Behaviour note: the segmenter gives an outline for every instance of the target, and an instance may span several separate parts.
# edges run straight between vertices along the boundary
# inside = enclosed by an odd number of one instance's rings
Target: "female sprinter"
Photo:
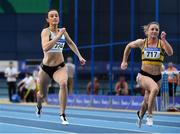
[[[144,26],[144,31],[147,38],[143,39],[138,39],[129,43],[126,47],[124,51],[123,60],[121,64],[121,69],[125,70],[128,66],[127,60],[129,55],[132,48],[139,48],[141,49],[142,59],[142,63],[141,70],[138,74],[137,77],[137,81],[145,91],[144,100],[141,107],[140,111],[137,112],[138,118],[137,124],[139,128],[140,126],[141,128],[142,119],[147,110],[147,123],[145,123],[149,126],[153,125],[152,113],[153,109],[153,104],[158,93],[160,88],[161,80],[161,67],[163,63],[164,58],[164,54],[165,52],[169,56],[173,55],[173,50],[169,43],[167,42],[166,37],[166,33],[163,31],[160,36],[161,39],[158,39],[160,28],[159,24],[156,22],[150,22],[149,24]]]

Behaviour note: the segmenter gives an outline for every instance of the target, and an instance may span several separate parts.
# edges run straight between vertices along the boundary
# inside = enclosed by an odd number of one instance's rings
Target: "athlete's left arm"
[[[166,39],[166,33],[163,31],[162,30],[161,37],[161,43],[162,47],[168,55],[168,56],[172,56],[173,54],[173,50],[171,46]]]
[[[81,65],[84,65],[86,61],[81,55],[77,47],[70,37],[68,33],[67,32],[66,30],[64,33],[64,35],[66,39],[66,41],[68,45],[71,49],[78,57]]]

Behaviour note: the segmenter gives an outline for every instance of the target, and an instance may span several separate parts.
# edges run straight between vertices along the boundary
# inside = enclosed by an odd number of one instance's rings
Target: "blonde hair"
[[[158,22],[153,21],[153,22],[148,23],[147,25],[142,26],[143,29],[146,36],[147,36],[147,32],[150,26],[150,25],[154,24],[158,25],[158,26],[160,30],[160,26]]]

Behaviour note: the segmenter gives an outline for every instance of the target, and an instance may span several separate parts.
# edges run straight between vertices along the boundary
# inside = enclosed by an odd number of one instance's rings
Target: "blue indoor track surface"
[[[67,107],[66,114],[70,124],[66,126],[62,125],[60,121],[59,114],[59,108],[56,106],[43,106],[41,119],[35,115],[35,104],[30,104],[10,103],[6,104],[4,103],[0,103],[0,133],[74,133],[72,134],[79,133],[180,133],[180,113],[155,113],[153,117],[154,121],[154,125],[152,127],[146,126],[145,121],[145,117],[141,128],[136,127],[136,121],[137,117],[135,111],[115,110],[110,110],[106,109],[104,110],[100,109],[84,108],[77,108]]]

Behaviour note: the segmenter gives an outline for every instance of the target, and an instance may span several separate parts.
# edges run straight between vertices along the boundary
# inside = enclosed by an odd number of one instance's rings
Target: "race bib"
[[[146,58],[155,59],[160,58],[160,48],[144,48],[144,58]]]
[[[56,43],[49,51],[50,52],[62,52],[65,44],[65,39],[64,34]]]
[[[64,46],[65,42],[61,41],[57,41],[53,48],[53,49],[57,49],[60,50],[64,48]]]

